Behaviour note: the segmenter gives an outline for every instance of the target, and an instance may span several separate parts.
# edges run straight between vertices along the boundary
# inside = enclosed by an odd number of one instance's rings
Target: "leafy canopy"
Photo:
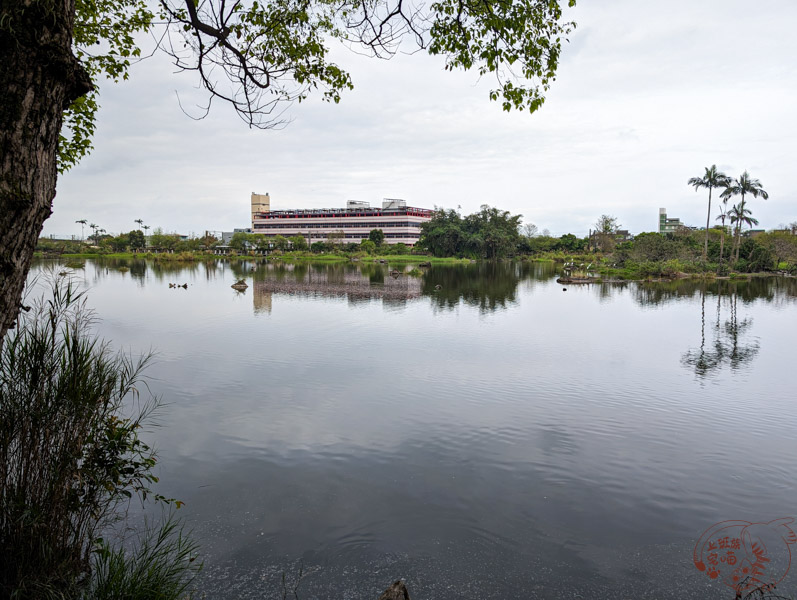
[[[716,165],[712,165],[711,167],[706,167],[703,177],[693,177],[688,180],[688,185],[695,187],[696,192],[699,188],[707,188],[710,192],[713,188],[726,187],[730,184],[730,178],[722,172],[718,171]]]
[[[765,201],[769,197],[767,192],[763,188],[761,182],[757,179],[751,177],[747,171],[744,171],[742,175],[737,179],[729,180],[726,185],[721,197],[727,199],[737,195],[741,195],[743,205],[745,195],[750,195],[756,198],[761,196]]]
[[[67,110],[60,145],[60,170],[68,170],[90,151],[97,109],[98,81],[103,77],[115,82],[129,78],[130,64],[143,56],[139,42],[148,32],[156,41],[156,47],[170,55],[179,70],[194,72],[208,95],[207,111],[215,98],[229,102],[244,121],[251,127],[272,128],[286,123],[282,116],[287,104],[306,99],[310,93],[318,91],[326,101],[339,102],[343,91],[354,88],[349,73],[328,56],[333,41],[384,59],[400,50],[422,50],[445,57],[445,70],[475,70],[480,77],[488,75],[496,79],[489,98],[501,102],[503,109],[537,110],[544,103],[544,96],[555,76],[563,44],[576,25],[563,19],[563,5],[575,6],[575,0],[438,0],[427,5],[399,0],[156,0],[154,10],[148,0],[76,0],[74,51],[94,82],[95,90],[74,102]]]
[[[494,259],[511,255],[516,252],[520,239],[519,228],[522,215],[512,215],[507,211],[483,205],[478,212],[462,218],[457,211],[440,209],[436,210],[431,220],[422,224],[418,245],[438,257],[451,256],[464,256]]]

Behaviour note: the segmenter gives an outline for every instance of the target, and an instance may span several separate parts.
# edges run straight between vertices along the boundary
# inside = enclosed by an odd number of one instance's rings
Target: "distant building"
[[[252,232],[270,237],[282,236],[289,237],[300,235],[310,243],[321,241],[337,240],[341,242],[358,242],[368,238],[371,230],[380,229],[384,232],[384,243],[413,245],[418,241],[422,224],[431,220],[433,214],[432,210],[407,206],[406,201],[399,199],[384,199],[381,208],[372,208],[368,202],[348,200],[346,209],[301,209],[255,212],[253,203]]]
[[[234,228],[234,230],[230,232],[226,231],[221,231],[221,244],[225,246],[229,245],[235,233],[252,233],[251,228]]]
[[[666,208],[659,208],[659,233],[663,234],[666,233],[673,233],[685,226],[679,218],[667,218]]]

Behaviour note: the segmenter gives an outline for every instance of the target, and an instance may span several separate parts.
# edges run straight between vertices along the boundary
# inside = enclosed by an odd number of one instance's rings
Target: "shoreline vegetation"
[[[385,233],[380,228],[370,231],[367,238],[357,242],[345,240],[342,232],[328,235],[332,239],[310,243],[302,236],[284,237],[237,231],[225,243],[210,234],[186,239],[157,229],[147,238],[140,229],[112,236],[92,224],[93,233],[87,241],[39,239],[36,256],[42,258],[63,258],[71,261],[100,257],[119,259],[148,259],[165,262],[223,260],[249,260],[292,263],[313,262],[373,262],[425,266],[495,260],[552,261],[562,264],[561,280],[574,283],[747,277],[753,275],[797,275],[797,222],[776,230],[743,230],[744,225],[752,226],[758,222],[747,214],[750,210],[741,205],[741,216],[735,216],[726,204],[736,186],[753,197],[754,184],[760,185],[745,173],[738,182],[728,179],[719,225],[699,230],[666,221],[666,233],[646,232],[635,235],[621,229],[616,217],[601,214],[586,238],[569,233],[556,237],[530,223],[521,224],[522,217],[484,204],[478,212],[464,216],[455,210],[437,209],[430,220],[422,224],[420,238],[414,246],[385,244]]]
[[[684,279],[718,279],[723,280],[748,277],[785,276],[797,276],[797,270],[788,263],[781,263],[779,270],[770,269],[759,271],[735,271],[727,269],[725,274],[717,274],[717,263],[692,263],[678,260],[650,261],[645,264],[634,264],[624,267],[613,266],[612,255],[594,254],[569,255],[558,252],[551,252],[534,255],[519,255],[495,260],[561,263],[566,272],[571,268],[577,272],[571,275],[563,274],[561,279],[586,280],[593,282],[617,282]],[[222,255],[199,252],[160,253],[150,252],[121,252],[105,253],[99,252],[65,253],[61,254],[36,251],[35,259],[57,258],[69,261],[91,259],[152,260],[163,262],[190,262],[220,260],[297,263],[305,262],[322,263],[371,263],[416,265],[468,264],[481,262],[475,259],[456,257],[436,257],[428,255],[397,255],[383,254],[359,256],[362,253],[316,254],[305,252],[289,252],[277,255],[239,254]]]
[[[217,254],[200,250],[114,251],[107,246],[89,247],[81,242],[62,242],[41,238],[35,257],[40,258],[58,258],[70,262],[99,258],[130,260],[149,260],[172,263],[222,260],[279,263],[342,263],[411,265],[415,268],[434,265],[465,264],[488,260],[510,260],[559,263],[562,269],[561,283],[603,283],[639,281],[669,281],[677,279],[731,279],[767,276],[797,276],[797,236],[788,231],[775,231],[744,238],[739,244],[740,258],[737,262],[719,261],[719,248],[724,245],[722,238],[732,236],[716,228],[709,232],[708,254],[705,260],[700,256],[705,232],[689,230],[669,234],[643,233],[630,240],[577,238],[569,234],[556,238],[549,236],[521,237],[514,252],[504,252],[492,257],[463,252],[452,255],[437,256],[428,251],[410,248],[399,254],[391,253],[391,246],[375,248],[370,252],[362,250],[358,244],[350,244],[330,251],[290,250],[272,250],[268,255],[255,250]]]
[[[232,254],[215,254],[204,252],[193,252],[189,251],[169,253],[165,252],[118,252],[108,253],[96,252],[66,253],[60,254],[37,251],[34,258],[62,258],[67,260],[76,259],[102,258],[135,260],[148,259],[167,262],[221,260],[239,260],[271,262],[382,262],[417,264],[427,262],[435,264],[452,264],[473,262],[470,258],[444,257],[440,258],[424,255],[399,255],[387,254],[365,255],[359,252],[352,253],[344,252],[337,254],[315,254],[303,251],[289,252],[282,254],[261,255],[256,253]]]

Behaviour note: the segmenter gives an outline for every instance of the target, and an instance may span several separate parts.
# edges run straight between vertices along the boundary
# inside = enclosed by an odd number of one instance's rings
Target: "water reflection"
[[[525,289],[531,289],[537,282],[549,280],[555,272],[554,263],[522,262],[478,263],[435,266],[431,268],[418,268],[412,265],[394,265],[378,263],[271,263],[260,260],[230,260],[188,261],[96,258],[86,262],[82,276],[86,282],[94,284],[115,274],[132,277],[140,287],[149,282],[182,284],[200,278],[210,281],[222,279],[250,279],[252,284],[253,308],[256,313],[271,312],[274,295],[301,295],[345,298],[352,304],[377,299],[392,307],[401,307],[425,297],[430,299],[435,307],[449,311],[462,304],[478,307],[480,311],[489,312],[505,309],[516,304],[519,284],[523,281]]]
[[[421,278],[397,271],[392,274],[384,265],[364,265],[360,266],[345,264],[321,265],[299,264],[261,264],[251,272],[253,290],[253,301],[256,312],[270,312],[274,296],[285,295],[299,295],[338,298],[346,298],[350,303],[378,299],[388,303],[403,302],[421,297]]]
[[[387,306],[395,308],[406,306],[408,302],[428,297],[436,308],[450,310],[461,304],[475,306],[485,313],[507,308],[516,303],[519,282],[525,281],[530,284],[549,279],[554,267],[549,263],[516,263],[504,262],[437,266],[428,269],[372,263],[356,264],[260,264],[250,272],[253,280],[253,298],[256,312],[270,312],[274,294],[344,297],[352,304],[377,299]]]
[[[499,262],[501,263],[477,263],[463,266],[431,269],[423,279],[423,294],[431,297],[435,306],[444,309],[452,309],[462,303],[478,307],[481,312],[503,309],[516,303],[517,287],[525,274],[517,263]]]
[[[723,295],[734,295],[745,304],[759,300],[763,300],[769,303],[786,304],[797,301],[797,279],[781,277],[759,277],[750,279],[705,281],[693,280],[677,280],[661,282],[639,282],[634,286],[635,294],[635,300],[642,305],[658,305],[682,299],[691,299],[705,290],[709,293]]]
[[[135,259],[96,259],[72,266],[73,272],[87,283],[95,284],[108,277],[131,277],[141,288],[149,282],[182,284],[188,282],[247,279],[252,287],[245,292],[235,292],[236,297],[251,294],[254,315],[271,315],[277,298],[291,296],[345,299],[350,306],[378,300],[388,310],[401,311],[411,303],[426,300],[435,310],[450,311],[462,305],[472,306],[485,313],[517,307],[519,294],[531,291],[539,282],[550,282],[557,269],[553,263],[531,262],[504,262],[439,265],[428,268],[370,262],[354,263],[273,263],[261,260],[215,260],[191,262]],[[797,279],[772,277],[736,280],[648,282],[595,285],[591,290],[602,303],[628,294],[642,307],[656,307],[673,302],[700,303],[700,345],[681,353],[681,364],[700,378],[707,377],[727,366],[734,372],[750,364],[760,352],[759,342],[752,334],[753,320],[744,314],[745,307],[758,300],[778,306],[797,302]],[[53,263],[69,269],[70,264]]]
[[[706,334],[706,301],[707,293],[704,288],[701,292],[701,343],[699,349],[689,349],[682,357],[682,363],[687,367],[694,370],[695,374],[700,378],[709,376],[727,364],[733,371],[737,370],[751,362],[759,352],[758,340],[749,338],[749,331],[753,323],[752,317],[738,318],[738,304],[739,294],[734,290],[728,295],[716,294],[716,318],[710,326],[712,339],[707,343]],[[726,318],[722,319],[724,303]]]
[[[669,282],[639,283],[634,287],[634,298],[642,306],[657,306],[671,302],[693,302],[699,297],[701,317],[700,344],[698,348],[691,348],[682,354],[681,361],[682,365],[695,373],[698,378],[705,378],[714,375],[727,366],[733,372],[748,366],[760,352],[759,341],[751,335],[753,319],[746,315],[740,316],[739,309],[758,301],[780,304],[795,302],[795,282],[779,278],[753,278],[736,281],[732,280],[699,281],[679,280]],[[710,309],[715,303],[716,309]],[[707,311],[713,312],[707,317]]]
[[[690,565],[693,542],[707,526],[722,519],[791,515],[797,484],[793,475],[793,383],[788,379],[790,339],[797,323],[795,280],[655,283],[572,287],[563,295],[551,263],[434,266],[411,275],[412,266],[349,263],[288,265],[246,261],[186,264],[88,261],[79,276],[94,284],[88,298],[102,320],[102,333],[116,345],[160,352],[151,372],[153,389],[170,403],[154,439],[162,452],[160,493],[186,501],[185,512],[202,543],[207,599],[280,597],[280,575],[301,560],[308,570],[324,566],[324,573],[303,583],[301,598],[375,598],[393,577],[406,577],[415,596],[439,600],[474,598],[716,598],[723,592],[696,586],[707,579]],[[244,277],[250,288],[240,296],[229,285]],[[170,290],[170,283],[189,283],[188,290]]]

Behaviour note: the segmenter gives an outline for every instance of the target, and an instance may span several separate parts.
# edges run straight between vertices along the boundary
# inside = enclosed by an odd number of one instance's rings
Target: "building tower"
[[[684,226],[684,225],[679,218],[672,218],[667,216],[666,208],[659,208],[659,234],[674,233]]]
[[[251,212],[252,226],[254,229],[254,221],[257,214],[270,212],[270,197],[268,193],[264,194],[258,194],[252,191],[251,196]]]

